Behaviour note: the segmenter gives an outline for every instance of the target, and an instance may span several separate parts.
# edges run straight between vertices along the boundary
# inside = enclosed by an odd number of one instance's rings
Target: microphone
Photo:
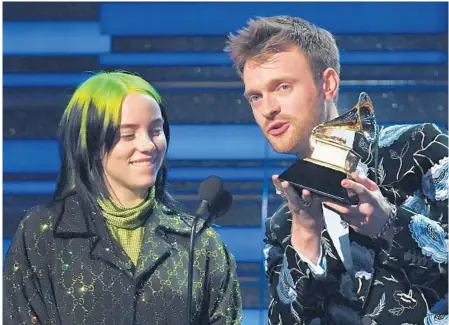
[[[195,214],[191,229],[190,237],[189,250],[188,279],[187,306],[187,325],[191,325],[191,315],[192,303],[193,289],[192,291],[193,283],[193,268],[194,252],[194,248],[196,229],[197,224],[199,220],[204,213],[211,208],[212,204],[214,204],[221,195],[223,191],[223,181],[219,177],[215,176],[209,176],[200,184],[199,195],[201,203]]]
[[[200,185],[199,192],[199,196],[201,203],[195,214],[195,219],[199,219],[221,194],[223,190],[223,181],[219,177],[215,176],[210,176],[204,180]]]
[[[210,207],[209,209],[209,213],[210,213],[204,224],[203,228],[206,228],[210,226],[214,219],[219,219],[225,215],[230,209],[232,205],[233,200],[233,196],[232,195],[228,190],[224,189],[223,189],[219,196],[213,203]]]

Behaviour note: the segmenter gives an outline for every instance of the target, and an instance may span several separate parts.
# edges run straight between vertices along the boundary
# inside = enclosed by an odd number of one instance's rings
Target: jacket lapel
[[[143,276],[148,273],[152,273],[156,267],[169,257],[173,250],[177,250],[178,248],[176,241],[171,242],[166,234],[171,233],[186,237],[190,237],[191,226],[188,219],[175,213],[171,212],[167,209],[157,204],[145,227],[143,242],[136,269],[135,277],[138,278]],[[203,224],[203,220],[200,220],[197,226],[197,229],[201,229]]]
[[[100,260],[104,262],[112,267],[117,269],[123,272],[131,278],[133,278],[133,274],[135,268],[132,262],[118,243],[113,240],[110,235],[106,234],[107,230],[104,224],[103,220],[99,220],[101,224],[97,226],[104,228],[98,231],[104,235],[95,236],[92,238],[90,248],[91,246],[90,255],[92,259]]]
[[[356,132],[354,136],[353,149],[355,152],[361,156],[361,162],[365,164],[371,164],[373,159],[373,147],[364,137],[364,136],[357,132]]]
[[[59,205],[58,217],[56,218],[53,226],[55,237],[67,239],[78,238],[82,238],[88,242],[89,252],[89,256],[95,260],[101,260],[113,267],[122,271],[132,278],[133,268],[131,260],[121,248],[118,243],[113,242],[105,226],[103,217],[91,211],[84,211],[76,194],[61,201]]]
[[[159,215],[152,215],[146,225],[144,232],[144,237],[142,241],[142,245],[137,264],[135,273],[135,277],[138,278],[148,273],[153,273],[155,268],[159,265],[169,256],[171,251],[174,247],[168,240],[166,234],[159,228],[158,223]]]

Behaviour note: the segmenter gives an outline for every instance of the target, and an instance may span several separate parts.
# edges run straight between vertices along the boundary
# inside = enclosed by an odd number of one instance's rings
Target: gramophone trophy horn
[[[280,175],[279,178],[290,183],[298,190],[307,189],[314,193],[345,204],[355,204],[354,198],[349,198],[346,191],[341,185],[341,181],[349,176],[349,174],[355,171],[360,160],[360,155],[355,152],[352,147],[347,146],[344,138],[338,136],[339,131],[352,132],[361,134],[369,143],[374,143],[377,138],[378,127],[376,123],[374,111],[372,103],[369,97],[366,93],[361,93],[357,104],[351,109],[342,115],[332,120],[317,125],[312,131],[310,138],[310,145],[312,152],[310,157],[298,160]]]

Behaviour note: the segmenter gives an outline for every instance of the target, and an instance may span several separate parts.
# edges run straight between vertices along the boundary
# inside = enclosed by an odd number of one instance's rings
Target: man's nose
[[[280,104],[276,98],[272,96],[267,96],[262,109],[262,114],[265,118],[270,119],[271,119],[278,114],[281,110]]]

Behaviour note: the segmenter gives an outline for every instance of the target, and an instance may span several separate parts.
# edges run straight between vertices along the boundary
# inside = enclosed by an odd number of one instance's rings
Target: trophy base
[[[293,164],[279,176],[279,179],[283,181],[287,181],[291,183],[300,196],[303,188],[320,196],[328,198],[331,201],[335,201],[347,205],[352,205],[357,204],[358,198],[357,196],[353,196],[349,197],[347,191],[341,185],[341,181],[347,178],[346,173],[328,168],[305,160],[298,160]]]

